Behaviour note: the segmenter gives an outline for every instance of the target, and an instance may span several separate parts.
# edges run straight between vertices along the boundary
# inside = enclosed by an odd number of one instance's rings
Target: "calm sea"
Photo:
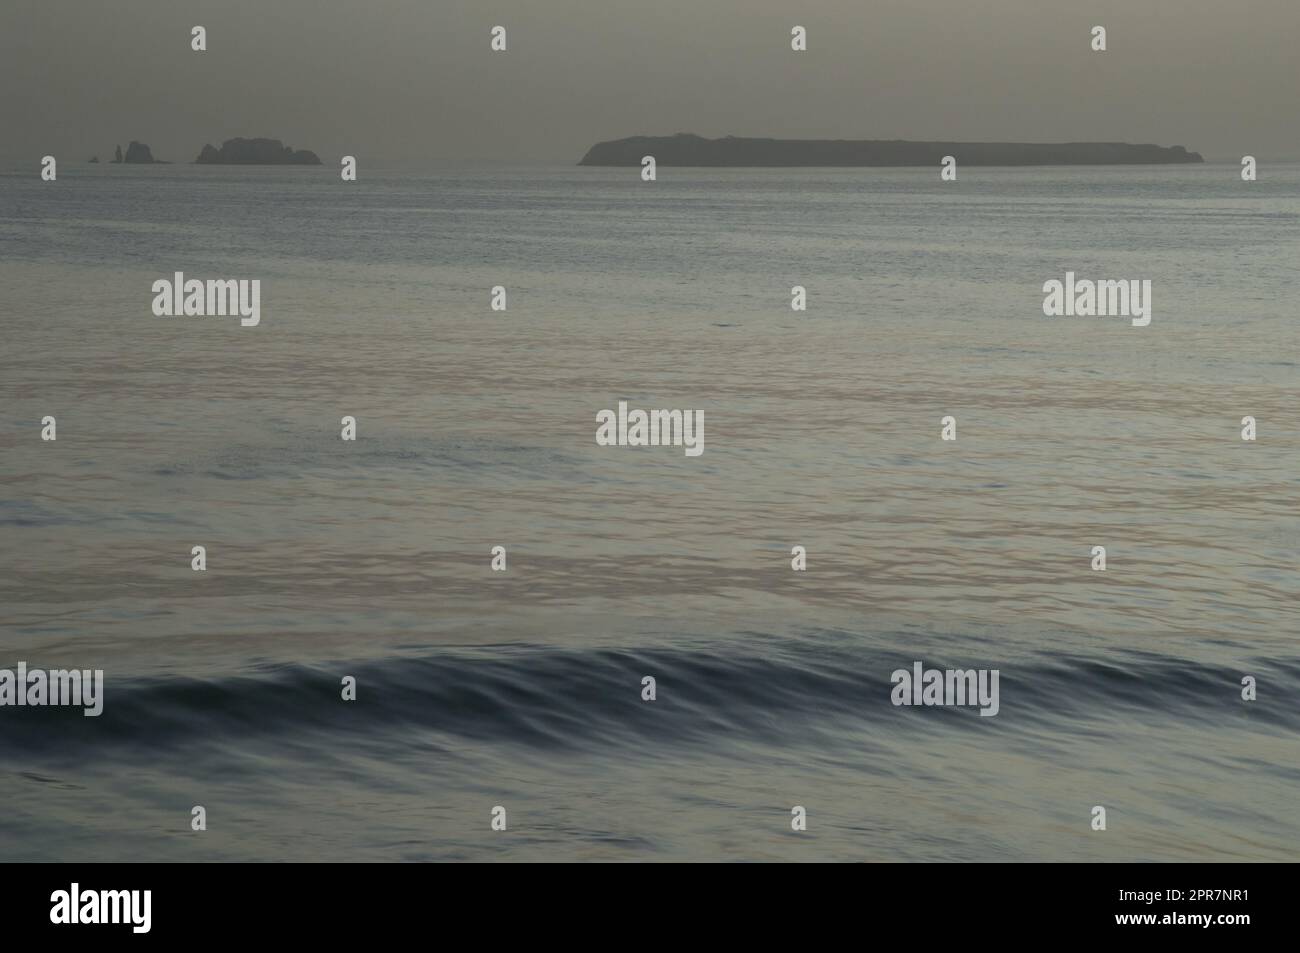
[[[1300,166],[1262,165],[1259,182],[1242,183],[1236,165],[962,170],[952,184],[932,170],[661,170],[658,183],[641,183],[638,169],[453,167],[419,173],[367,169],[349,184],[332,168],[62,166],[56,183],[41,182],[35,165],[0,175],[0,667],[104,669],[104,711],[0,707],[0,855],[9,860],[1294,860],[1300,848],[1300,322]],[[595,445],[596,413],[618,404],[704,410],[705,453]],[[174,274],[262,281],[260,326],[220,317],[154,317],[151,284]],[[1000,671],[1000,712],[892,706],[890,674],[913,665]],[[1069,271],[1088,279],[1150,279],[1154,319],[1043,316],[1043,283]],[[791,286],[807,287],[808,311],[791,311]],[[207,572],[190,570],[192,546],[206,546]],[[792,806],[807,808],[808,831],[791,831]],[[192,806],[205,806],[208,830],[190,831]],[[807,572],[790,570],[794,545],[807,547]],[[507,312],[488,308],[495,285],[507,288]],[[340,440],[342,416],[356,417],[358,440]],[[490,570],[491,547],[506,547],[507,571]],[[945,415],[957,418],[957,441],[939,439]],[[57,418],[57,441],[40,440],[44,416]],[[1107,547],[1107,571],[1090,569],[1095,545]],[[507,808],[508,830],[491,830],[493,807]],[[657,679],[657,700],[641,700],[643,676]],[[1107,831],[1090,829],[1096,805],[1107,808]],[[1245,415],[1257,419],[1258,440],[1240,438]]]

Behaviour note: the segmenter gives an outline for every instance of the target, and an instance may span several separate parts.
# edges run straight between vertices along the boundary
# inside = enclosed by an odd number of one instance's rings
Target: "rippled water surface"
[[[1300,261],[1300,166],[1271,167],[1248,185],[1231,165],[1126,168],[966,169],[950,184],[931,170],[664,170],[652,185],[631,169],[550,168],[371,171],[346,184],[330,168],[64,167],[54,184],[25,169],[0,176],[0,666],[104,668],[105,713],[0,707],[0,844],[9,859],[444,859],[1285,860],[1300,851],[1300,440],[1296,261]],[[890,672],[913,664],[1001,671],[1001,712],[891,706]],[[1042,315],[1042,283],[1065,275],[1153,281],[1153,322]],[[188,277],[261,279],[261,325],[220,317],[154,317],[151,284],[180,270]],[[703,409],[706,449],[597,447],[595,414],[618,404]],[[188,830],[193,804],[208,808],[209,831]],[[809,831],[790,832],[794,804],[808,807]],[[791,546],[808,548],[808,572],[790,571]],[[808,287],[808,312],[789,309],[794,284]],[[507,287],[508,312],[489,310],[492,286]],[[357,418],[358,441],[339,440],[341,416]],[[338,698],[343,675],[358,678],[357,702]],[[489,570],[492,546],[507,547],[508,571]],[[509,810],[508,832],[488,828],[496,804]],[[1108,831],[1088,829],[1096,804],[1108,807]],[[939,440],[942,416],[957,418],[958,441]],[[190,571],[193,545],[207,547],[208,571]],[[57,442],[40,441],[43,416],[57,417]],[[641,701],[642,676],[658,678],[658,700]],[[1092,546],[1107,547],[1107,571],[1090,570]],[[1258,420],[1259,440],[1240,439],[1244,415]],[[1241,700],[1243,676],[1258,679],[1258,700]]]

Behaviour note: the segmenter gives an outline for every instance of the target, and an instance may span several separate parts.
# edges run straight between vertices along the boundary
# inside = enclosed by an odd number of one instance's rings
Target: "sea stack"
[[[166,164],[153,157],[148,145],[136,141],[130,141],[123,161],[128,164]]]

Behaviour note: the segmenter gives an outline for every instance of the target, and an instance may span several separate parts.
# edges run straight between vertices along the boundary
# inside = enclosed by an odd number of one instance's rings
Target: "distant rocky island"
[[[644,156],[652,155],[659,166],[746,167],[848,167],[938,166],[945,156],[953,155],[960,166],[1009,166],[1201,163],[1203,157],[1180,146],[1165,147],[1144,144],[1079,142],[1059,143],[924,142],[901,140],[800,140],[728,137],[709,139],[685,132],[670,136],[639,136],[598,143],[590,148],[579,164],[593,166],[640,166]]]
[[[145,144],[132,140],[129,145],[124,157],[120,143],[116,148],[112,164],[170,164],[162,160],[155,159],[152,155],[150,148]],[[92,161],[98,162],[97,156]]]
[[[225,141],[219,150],[210,144],[205,145],[195,160],[196,164],[320,165],[321,161],[316,154],[308,150],[294,150],[286,146],[278,139],[256,138],[233,138]]]

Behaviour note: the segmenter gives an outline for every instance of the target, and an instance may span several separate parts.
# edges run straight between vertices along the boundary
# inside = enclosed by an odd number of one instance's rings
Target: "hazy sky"
[[[1061,141],[1116,140],[1186,146],[1212,159],[1300,157],[1300,0],[110,0],[0,0],[0,157],[13,162],[50,153],[77,161],[139,138],[164,160],[191,161],[204,143],[241,135],[274,137],[332,160],[345,152],[378,163],[477,158],[576,162],[592,142],[641,133],[795,137]],[[489,30],[497,23],[507,28],[508,52],[489,52]],[[208,29],[208,52],[190,51],[190,28],[199,23]],[[797,23],[808,29],[808,52],[790,51],[790,28]],[[1108,29],[1108,52],[1090,51],[1090,28],[1097,23]]]

